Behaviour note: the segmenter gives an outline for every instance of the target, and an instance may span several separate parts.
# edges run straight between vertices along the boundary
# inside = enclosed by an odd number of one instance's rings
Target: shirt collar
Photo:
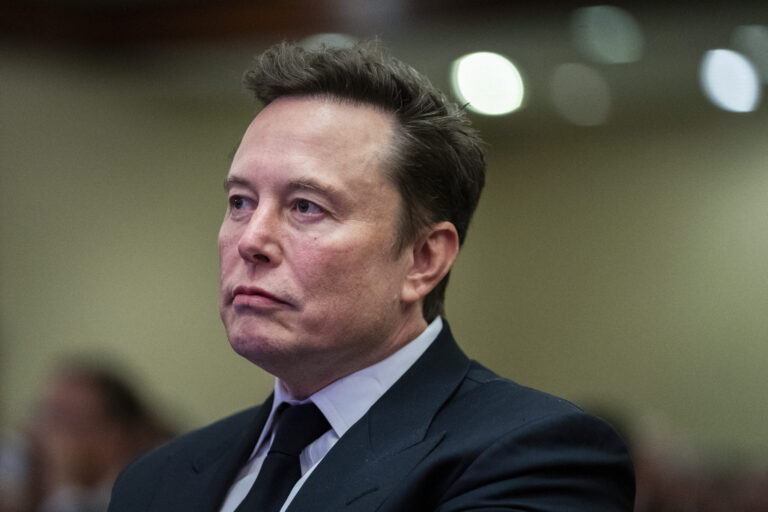
[[[271,414],[266,426],[268,429],[272,421],[277,407],[284,401],[293,405],[312,401],[321,411],[339,438],[366,413],[370,408],[420,357],[437,337],[443,327],[442,319],[438,316],[419,336],[386,358],[370,366],[339,379],[302,401],[293,399],[281,383],[279,377],[275,379],[274,399]]]

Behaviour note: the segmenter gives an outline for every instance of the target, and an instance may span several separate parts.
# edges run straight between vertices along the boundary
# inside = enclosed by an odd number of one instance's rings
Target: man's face
[[[405,308],[400,294],[412,257],[407,249],[396,255],[394,250],[400,203],[398,191],[382,172],[390,151],[394,119],[372,108],[314,98],[290,97],[276,100],[259,113],[246,131],[227,178],[229,204],[219,235],[221,266],[220,313],[234,351],[286,381],[312,380],[310,392],[388,355],[420,331],[413,326],[424,321]]]
[[[47,384],[39,408],[30,429],[32,444],[43,465],[41,478],[44,485],[60,485],[65,484],[89,487],[102,482],[118,462],[116,442],[121,428],[108,418],[101,394],[91,381],[64,373],[53,377]]]

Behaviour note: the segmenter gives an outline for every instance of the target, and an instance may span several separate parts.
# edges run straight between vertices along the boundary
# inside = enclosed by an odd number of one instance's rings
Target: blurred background
[[[222,186],[232,152],[257,109],[239,82],[253,55],[281,39],[340,45],[375,36],[459,101],[470,104],[472,121],[488,143],[488,183],[448,289],[447,316],[464,350],[506,377],[565,397],[612,420],[635,447],[641,497],[651,493],[652,475],[683,490],[682,505],[637,510],[700,510],[748,481],[763,479],[768,458],[768,256],[768,5],[764,2],[624,2],[607,5],[568,1],[364,0],[299,1],[41,0],[0,4],[0,433],[6,447],[0,465],[6,484],[22,472],[28,427],[44,405],[47,386],[64,359],[117,368],[146,404],[172,429],[180,433],[264,400],[273,380],[230,350],[217,313],[217,230],[227,202]],[[753,496],[749,510],[768,510]],[[723,510],[738,510],[724,499]]]

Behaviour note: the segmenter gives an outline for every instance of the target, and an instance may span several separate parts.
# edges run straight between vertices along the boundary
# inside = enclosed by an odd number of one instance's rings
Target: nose
[[[274,265],[279,263],[281,254],[280,235],[280,223],[279,214],[267,204],[262,203],[256,208],[241,234],[238,243],[238,252],[244,260],[255,263],[268,263]]]

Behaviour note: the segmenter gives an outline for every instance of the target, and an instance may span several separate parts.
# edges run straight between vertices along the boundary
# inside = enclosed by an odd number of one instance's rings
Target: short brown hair
[[[398,188],[403,204],[399,224],[397,246],[398,251],[415,240],[424,228],[442,221],[450,221],[457,229],[460,246],[464,242],[472,214],[476,208],[485,179],[485,162],[480,138],[471,127],[463,109],[452,102],[425,77],[411,67],[388,54],[377,41],[367,41],[350,48],[321,48],[309,51],[290,43],[279,43],[255,58],[255,66],[244,75],[244,85],[265,105],[282,96],[312,96],[327,97],[373,106],[393,114],[397,122],[394,149],[388,171],[389,177]],[[449,274],[424,298],[423,315],[427,322],[444,313],[444,297]]]

